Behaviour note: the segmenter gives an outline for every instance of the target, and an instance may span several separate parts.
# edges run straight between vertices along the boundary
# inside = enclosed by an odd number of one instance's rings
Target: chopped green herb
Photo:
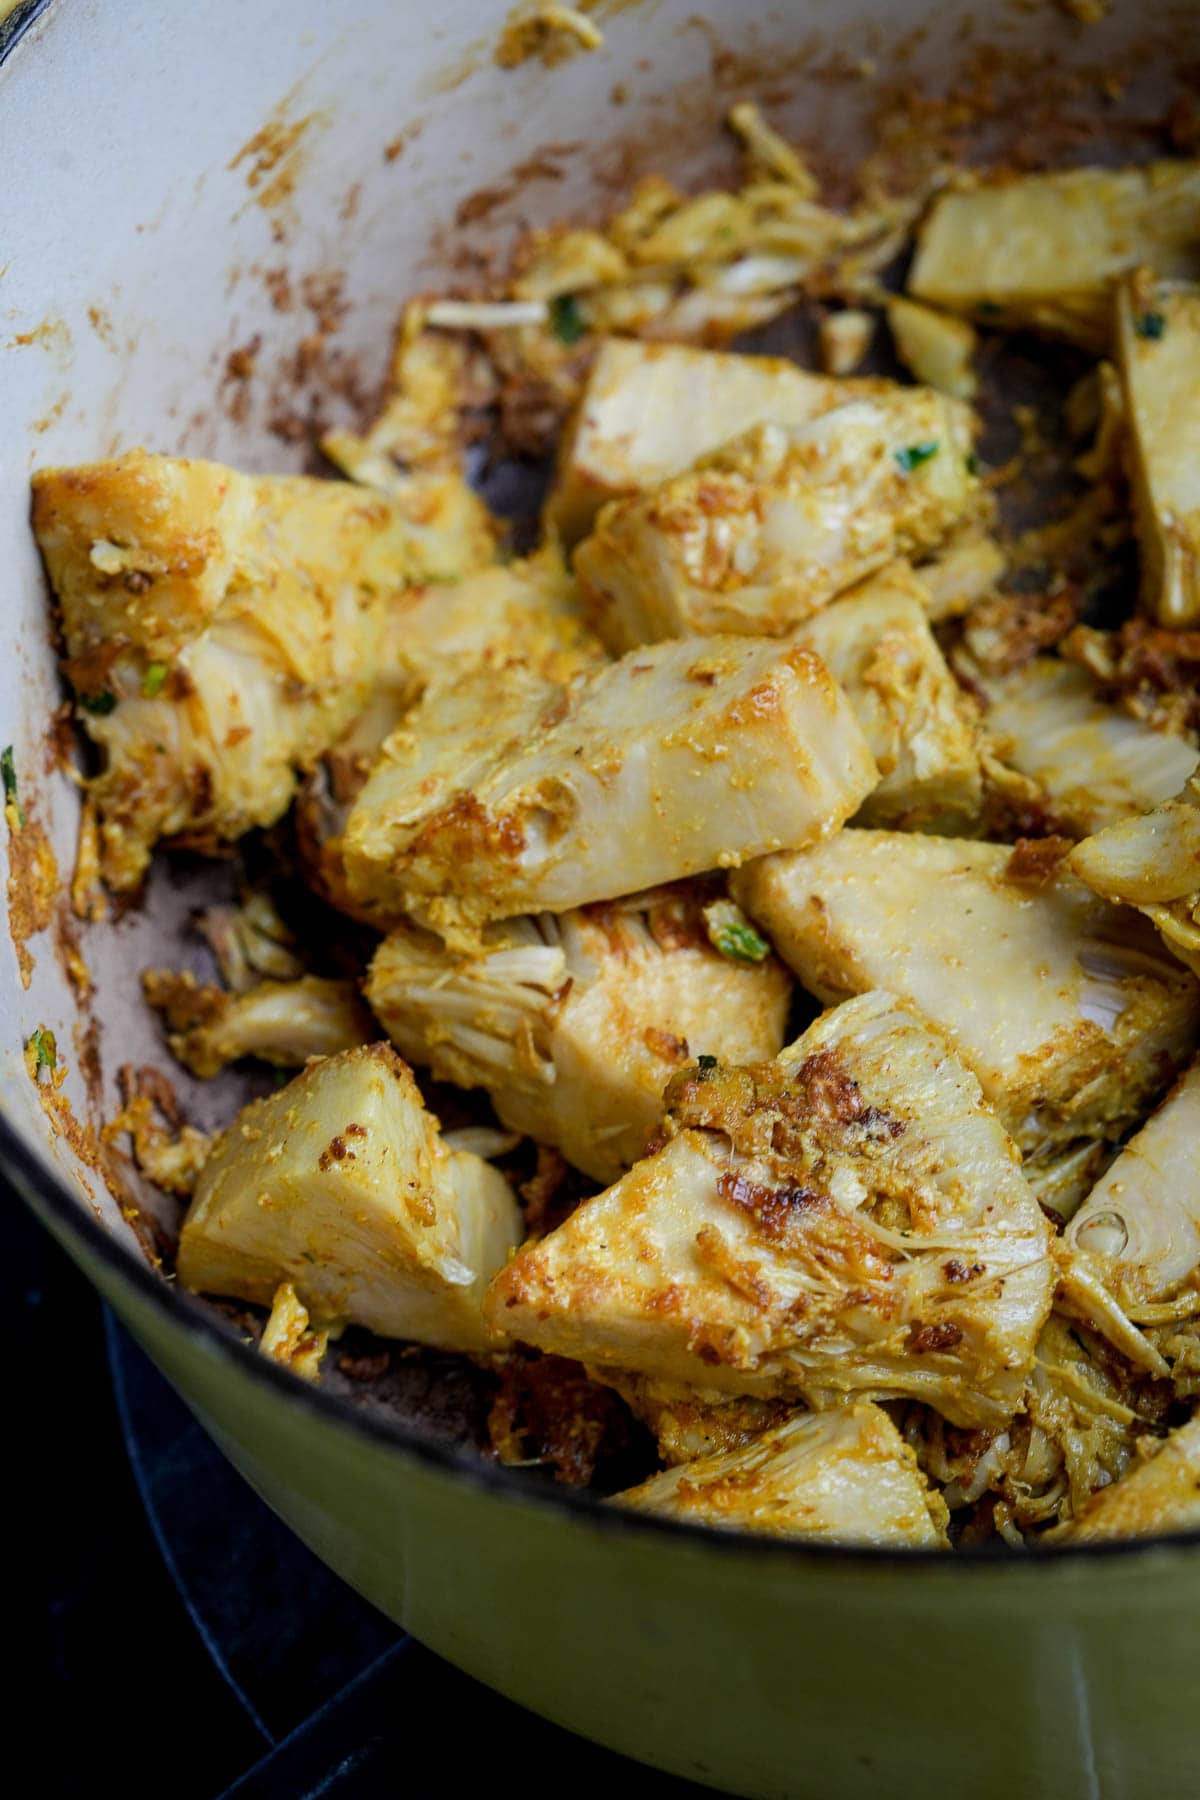
[[[703,1071],[714,1069],[718,1066],[718,1060],[715,1056],[707,1054],[700,1054],[697,1060],[699,1068]]]
[[[720,954],[736,962],[755,964],[762,962],[770,955],[770,945],[749,924],[735,923],[725,923],[717,926],[712,936],[712,942]]]
[[[966,468],[969,475],[973,477],[978,475],[980,468],[980,462],[978,456],[974,451],[969,451],[965,459]]]
[[[979,302],[976,309],[980,316],[994,318],[1003,316],[1004,308],[1001,304],[991,300],[986,299]]]
[[[103,716],[112,712],[117,704],[117,696],[109,690],[102,690],[95,693],[78,696],[78,704],[86,711],[94,715]]]
[[[168,666],[162,662],[152,662],[147,667],[143,676],[142,689],[143,695],[148,698],[154,698],[160,693],[167,678]]]
[[[57,1051],[55,1034],[46,1027],[36,1029],[30,1038],[28,1047],[32,1051],[35,1061],[35,1069],[45,1068],[53,1072],[57,1064]]]
[[[558,340],[567,345],[575,344],[585,333],[586,326],[577,297],[571,294],[556,296],[550,303],[549,314],[551,330]]]
[[[928,461],[938,453],[939,445],[937,441],[928,441],[907,446],[894,452],[895,459],[902,472],[909,473]]]
[[[1134,322],[1135,333],[1140,338],[1150,340],[1158,340],[1163,337],[1166,327],[1166,318],[1161,312],[1150,310],[1139,315]]]
[[[10,744],[0,752],[0,780],[2,780],[5,805],[14,808],[19,826],[23,827],[26,821],[24,810],[19,799],[13,749]]]

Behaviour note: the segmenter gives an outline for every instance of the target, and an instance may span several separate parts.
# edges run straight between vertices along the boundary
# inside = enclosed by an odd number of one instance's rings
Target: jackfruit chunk
[[[896,563],[847,594],[803,626],[795,638],[815,651],[845,690],[879,770],[881,780],[858,814],[861,823],[925,831],[964,831],[978,819],[982,802],[982,778],[973,709],[955,681],[929,626],[923,583],[902,563]]]
[[[707,935],[704,912],[713,892],[701,886],[674,888],[563,913],[514,919],[485,929],[482,955],[463,957],[414,926],[399,926],[376,951],[365,990],[388,1035],[406,1058],[463,1087],[484,1087],[504,1125],[559,1148],[569,1161],[600,1181],[614,1181],[640,1154],[660,1115],[666,1080],[696,1052],[735,1062],[772,1057],[782,1048],[791,983],[785,971],[747,926],[721,937],[729,952],[722,955]]]
[[[972,327],[962,319],[941,313],[897,294],[889,298],[885,307],[898,358],[918,381],[939,391],[967,401],[973,399],[978,383],[973,364],[978,344],[977,336]]]
[[[709,647],[681,641],[654,646],[560,686],[513,668],[467,672],[453,688],[436,688],[388,742],[350,817],[345,834],[346,869],[352,895],[399,915],[406,911],[443,932],[525,912],[561,910],[738,862],[770,848],[811,841],[842,824],[876,783],[876,769],[848,703],[819,660],[804,648],[731,638]]]
[[[1136,169],[1076,168],[942,192],[920,228],[907,290],[916,298],[976,317],[985,324],[1040,330],[1103,354],[1111,341],[1113,285],[1121,275],[1147,262],[1165,276],[1200,276],[1200,162],[1164,161]]]
[[[1019,1403],[1052,1292],[1051,1231],[1020,1174],[1018,1153],[943,1037],[892,996],[873,992],[825,1014],[771,1064],[686,1070],[668,1088],[664,1147],[505,1266],[484,1302],[489,1322],[526,1342],[588,1363],[692,1386],[703,1396],[748,1395],[829,1404],[848,1394],[920,1397],[963,1426],[1000,1424]]]
[[[1200,288],[1156,282],[1143,272],[1132,277],[1120,290],[1117,308],[1118,357],[1131,436],[1134,486],[1137,500],[1144,608],[1166,626],[1180,628],[1200,621]],[[1200,276],[1200,251],[1194,272]]]
[[[1196,1292],[1200,1263],[1200,1173],[1197,1168],[1196,1149],[1200,1127],[1200,1065],[1194,1065],[1138,1133],[1128,1142],[1068,1225],[1060,1248],[1066,1302],[1137,1364],[1165,1376],[1168,1364],[1151,1338],[1143,1337],[1138,1324],[1155,1325],[1200,1313],[1200,1293]]]
[[[1153,1459],[1094,1495],[1076,1520],[1057,1535],[1075,1542],[1092,1542],[1172,1532],[1193,1531],[1200,1525],[1200,1418],[1195,1418],[1173,1431]]]
[[[605,501],[657,485],[751,427],[767,420],[783,425],[801,424],[845,401],[888,388],[882,381],[835,379],[806,372],[788,360],[699,349],[671,343],[644,343],[625,336],[604,339],[577,409],[562,440],[546,512],[547,522],[568,545],[585,535]]]
[[[790,1402],[753,1397],[705,1396],[688,1387],[612,1370],[595,1371],[594,1378],[614,1388],[629,1409],[654,1435],[660,1460],[669,1467],[721,1452],[741,1449],[753,1443],[769,1428],[782,1424],[793,1410]]]
[[[419,566],[405,504],[346,483],[297,477],[250,477],[213,463],[184,461],[135,451],[110,462],[34,474],[33,524],[58,600],[69,659],[65,668],[80,698],[83,722],[106,756],[104,769],[91,788],[100,816],[103,874],[118,889],[137,885],[159,837],[182,836],[194,847],[208,848],[279,819],[293,796],[297,768],[309,765],[332,743],[363,704],[376,671],[386,606]]]
[[[1086,671],[1052,657],[1039,657],[1005,677],[979,676],[978,682],[989,704],[984,723],[994,750],[1003,761],[1037,784],[1046,812],[1058,829],[1081,838],[1129,816],[1141,814],[1175,793],[1200,762],[1197,752],[1185,739],[1155,730],[1103,702]]]
[[[530,557],[476,571],[451,584],[433,584],[413,589],[400,600],[389,621],[395,659],[410,665],[417,696],[432,678],[456,678],[466,662],[518,660],[544,672],[551,679],[567,679],[579,669],[608,660],[607,653],[587,625],[573,579],[556,547],[546,546]]]
[[[1079,843],[1069,858],[1071,869],[1097,893],[1108,899],[1136,906],[1154,923],[1172,952],[1193,971],[1200,975],[1200,779],[1191,775],[1177,795],[1140,817],[1125,818]]]
[[[350,812],[386,740],[434,682],[454,684],[468,666],[486,664],[495,668],[516,660],[548,680],[567,680],[580,669],[610,660],[603,647],[584,622],[573,582],[557,550],[550,545],[529,558],[480,570],[453,584],[429,584],[408,589],[389,609],[380,668],[370,699],[301,787],[296,809],[298,843],[308,880],[327,901],[374,924],[370,907],[356,902],[347,889],[341,842]]]
[[[1133,913],[1104,903],[1060,869],[1037,887],[1022,880],[1006,846],[905,834],[851,830],[809,852],[765,859],[734,878],[735,896],[810,990],[826,1003],[879,986],[904,997],[945,1031],[1028,1159],[1050,1159],[1079,1137],[1119,1139],[1144,1112],[1187,1059],[1200,1021],[1200,987]]]
[[[293,980],[263,980],[240,993],[198,982],[186,971],[148,970],[143,974],[143,992],[148,1004],[163,1015],[172,1054],[199,1078],[211,1078],[242,1057],[254,1057],[277,1066],[294,1068],[313,1056],[328,1056],[363,1044],[376,1034],[353,981],[307,975]]]
[[[315,1320],[355,1322],[381,1334],[472,1353],[496,1346],[483,1324],[479,1303],[485,1288],[521,1236],[520,1213],[506,1179],[478,1156],[445,1148],[437,1122],[425,1109],[411,1073],[390,1047],[378,1043],[315,1062],[277,1093],[248,1105],[217,1141],[200,1176],[181,1234],[177,1263],[178,1279],[189,1289],[270,1305],[280,1283],[290,1281],[301,1304]]]
[[[742,1448],[709,1455],[664,1472],[615,1497],[612,1503],[697,1524],[771,1534],[861,1544],[948,1548],[946,1508],[920,1472],[913,1453],[883,1410],[868,1402],[841,1407],[829,1413],[798,1413]]]
[[[574,556],[581,595],[599,635],[616,654],[665,638],[726,632],[784,636],[839,594],[897,556],[933,550],[965,516],[979,484],[970,472],[971,414],[967,408],[928,389],[893,387],[890,392],[835,408],[802,426],[759,425],[649,493],[610,504]]]

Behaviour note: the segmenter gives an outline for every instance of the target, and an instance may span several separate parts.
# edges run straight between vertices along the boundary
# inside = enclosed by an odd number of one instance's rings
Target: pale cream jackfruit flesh
[[[918,381],[966,402],[974,398],[978,385],[973,363],[978,344],[976,333],[966,321],[937,311],[900,295],[889,297],[886,306],[887,319],[899,359]]]
[[[1179,793],[1147,813],[1112,824],[1076,846],[1069,859],[1072,870],[1097,893],[1110,900],[1137,906],[1157,927],[1169,949],[1191,969],[1200,975],[1200,779],[1190,775]]]
[[[942,192],[917,232],[917,252],[907,284],[910,294],[933,305],[971,314],[986,324],[1040,330],[1101,354],[1111,342],[1113,287],[1120,276],[1146,262],[1164,276],[1200,276],[1200,162],[1172,161],[1125,169],[1081,168],[1036,174]]]
[[[376,1043],[313,1063],[282,1090],[245,1108],[216,1143],[205,1165],[182,1228],[177,1263],[178,1279],[192,1290],[270,1305],[280,1283],[289,1282],[313,1319],[354,1322],[379,1333],[457,1351],[478,1352],[494,1346],[479,1311],[482,1293],[522,1234],[519,1210],[506,1179],[478,1156],[445,1148],[436,1119],[425,1110],[410,1071],[390,1047]]]
[[[418,691],[441,676],[453,679],[467,663],[478,661],[500,664],[515,659],[537,668],[552,679],[565,679],[582,668],[608,660],[607,653],[588,626],[572,577],[558,548],[551,543],[529,557],[475,571],[453,584],[433,584],[410,591],[396,607],[390,625],[396,658],[410,664]]]
[[[948,1549],[946,1508],[917,1467],[916,1459],[885,1412],[867,1401],[828,1413],[797,1413],[741,1448],[708,1455],[662,1473],[614,1497],[614,1504],[687,1522],[786,1537],[813,1537],[832,1542]]]
[[[988,702],[984,723],[996,755],[1036,784],[1045,812],[1059,830],[1082,838],[1122,819],[1141,814],[1175,793],[1200,762],[1200,755],[1185,739],[1152,729],[1104,702],[1086,671],[1051,656],[1038,657],[1007,675],[976,675],[976,684]]]
[[[240,1058],[252,1057],[283,1068],[295,1068],[314,1056],[327,1056],[362,1045],[377,1035],[353,981],[307,975],[291,980],[264,980],[243,991],[230,992],[199,982],[187,972],[148,969],[143,976],[143,991],[148,1004],[163,1016],[171,1053],[196,1076],[209,1079]]]
[[[660,1460],[668,1467],[711,1455],[747,1447],[771,1427],[782,1424],[793,1410],[791,1402],[753,1397],[706,1397],[683,1385],[609,1369],[588,1371],[595,1380],[614,1388],[631,1411],[654,1435]]]
[[[756,424],[769,421],[782,425],[801,424],[839,404],[886,389],[891,384],[869,380],[850,381],[812,374],[783,359],[699,349],[672,343],[640,343],[628,336],[603,339],[584,392],[559,446],[554,484],[547,503],[546,522],[569,545],[585,535],[605,501],[658,485]]]
[[[981,523],[972,520],[952,534],[938,551],[920,565],[919,578],[923,590],[922,601],[932,622],[960,616],[993,593],[1008,564],[1006,552]]]
[[[1181,1320],[1200,1313],[1200,1171],[1197,1166],[1197,1144],[1200,1140],[1200,1065],[1194,1065],[1106,1171],[1066,1229],[1061,1246],[1064,1293],[1069,1304],[1136,1364],[1164,1376],[1170,1359],[1138,1327],[1172,1323],[1172,1312]]]
[[[893,386],[890,391],[835,408],[798,427],[761,424],[649,493],[611,503],[575,554],[574,565],[584,603],[600,636],[616,654],[665,638],[724,632],[784,636],[838,595],[894,558],[935,550],[967,514],[979,487],[968,466],[972,430],[969,409],[928,389]]]
[[[1135,914],[1102,901],[1060,869],[1036,887],[1019,879],[1006,846],[909,834],[850,830],[809,851],[765,859],[733,877],[734,894],[810,991],[827,1003],[880,986],[906,998],[946,1032],[1028,1159],[1054,1157],[1078,1138],[1119,1138],[1138,1120],[1188,1058],[1200,1020],[1200,987]]]
[[[774,847],[812,841],[843,823],[874,787],[878,773],[843,692],[811,651],[758,639],[728,639],[712,644],[677,642],[656,645],[562,685],[542,681],[517,667],[468,673],[452,688],[434,690],[388,742],[348,821],[344,842],[350,891],[373,905],[420,917],[442,933],[525,912],[563,910],[745,860]]]
[[[1200,1524],[1200,1418],[1194,1418],[1173,1431],[1153,1459],[1095,1495],[1076,1520],[1061,1535],[1073,1542],[1092,1542],[1172,1532],[1194,1531]]]
[[[561,913],[514,919],[485,928],[482,955],[463,957],[417,926],[399,926],[375,952],[365,992],[385,1031],[409,1062],[429,1066],[438,1079],[487,1090],[501,1123],[559,1149],[577,1168],[609,1183],[640,1156],[660,1116],[663,1087],[679,1067],[701,1051],[734,1062],[766,1060],[782,1048],[791,986],[787,973],[752,932],[727,934],[731,954],[722,954],[708,939],[702,910],[713,894],[706,887],[681,886]]]
[[[497,548],[497,522],[457,468],[421,468],[402,473],[384,453],[370,450],[365,441],[345,434],[331,434],[322,440],[322,448],[339,469],[356,483],[386,495],[402,517],[409,548],[408,579],[414,583],[455,581],[494,562]]]
[[[549,680],[567,680],[579,670],[608,661],[607,653],[583,620],[573,582],[556,547],[548,545],[532,557],[479,570],[450,585],[432,583],[410,589],[388,610],[381,671],[370,699],[303,786],[297,801],[298,840],[308,879],[328,901],[375,924],[369,903],[357,902],[347,887],[341,843],[350,812],[386,741],[433,683],[457,683],[466,667],[521,662]]]
[[[1139,527],[1143,608],[1166,626],[1179,628],[1200,622],[1200,288],[1157,282],[1141,271],[1122,284],[1117,302],[1117,347],[1128,420]],[[1200,242],[1200,199],[1194,237]],[[1196,252],[1194,274],[1200,277],[1200,251]]]
[[[34,474],[34,529],[57,596],[68,654],[67,671],[81,699],[81,716],[107,763],[90,790],[99,812],[104,877],[115,888],[136,886],[160,837],[171,836],[205,848],[278,820],[294,795],[298,769],[312,765],[362,707],[376,670],[386,605],[411,578],[415,560],[409,521],[401,503],[344,483],[305,477],[248,477],[219,465],[132,452],[110,462]]]
[[[963,1426],[1002,1424],[1018,1406],[1052,1294],[1051,1229],[1021,1178],[1017,1151],[943,1037],[890,995],[873,992],[825,1014],[772,1064],[687,1071],[669,1088],[664,1147],[507,1264],[487,1296],[484,1312],[495,1327],[541,1348],[605,1367],[690,1385],[702,1394],[794,1398],[825,1406],[854,1394],[921,1398]]]
[[[799,629],[795,639],[814,650],[846,692],[880,773],[880,782],[858,813],[859,823],[923,831],[966,832],[978,822],[982,803],[982,778],[974,709],[954,679],[929,625],[923,584],[904,563],[896,563],[851,591]]]

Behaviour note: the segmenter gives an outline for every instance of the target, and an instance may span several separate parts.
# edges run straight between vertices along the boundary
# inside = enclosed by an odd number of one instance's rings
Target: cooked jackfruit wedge
[[[881,381],[835,379],[806,372],[789,360],[700,349],[674,343],[643,343],[626,336],[604,339],[577,409],[563,437],[546,513],[547,522],[568,545],[585,535],[603,503],[657,485],[758,423],[800,424],[843,402],[889,388]]]
[[[277,820],[293,797],[297,768],[310,764],[332,743],[366,699],[376,665],[386,604],[411,578],[418,559],[405,506],[345,483],[297,477],[249,477],[221,466],[133,452],[110,462],[34,474],[34,526],[59,603],[72,678],[87,729],[105,753],[105,768],[91,788],[100,815],[103,875],[117,889],[137,885],[157,839],[173,835],[205,848]]]
[[[1027,1158],[1054,1157],[1078,1137],[1119,1139],[1157,1097],[1189,1055],[1200,1020],[1200,987],[1132,912],[1106,904],[1061,869],[1036,886],[1024,881],[1005,846],[915,835],[851,830],[808,852],[768,858],[733,877],[734,893],[807,987],[826,1003],[879,986],[904,997],[945,1030]]]
[[[425,1109],[410,1072],[390,1047],[376,1043],[313,1063],[282,1090],[245,1108],[216,1143],[203,1169],[182,1229],[177,1262],[178,1279],[189,1289],[270,1305],[280,1282],[288,1281],[313,1320],[353,1322],[383,1334],[468,1353],[496,1347],[483,1324],[479,1303],[486,1286],[521,1236],[520,1214],[508,1183],[493,1167],[469,1152],[450,1152],[441,1141],[437,1121]]]
[[[973,364],[978,344],[977,334],[967,322],[896,294],[887,300],[886,312],[897,355],[917,380],[939,391],[967,401],[972,400],[979,385]]]
[[[1079,1515],[1060,1535],[1074,1542],[1093,1542],[1137,1536],[1196,1530],[1200,1525],[1200,1418],[1195,1418],[1173,1431],[1153,1459],[1097,1493]]]
[[[1165,625],[1176,628],[1196,624],[1200,613],[1200,287],[1157,282],[1141,271],[1121,286],[1117,307],[1118,358],[1129,424],[1141,554],[1143,607]],[[1196,253],[1194,274],[1200,275],[1200,252]],[[1200,240],[1200,215],[1193,234]]]
[[[844,695],[812,652],[759,639],[728,639],[707,646],[681,641],[653,646],[560,687],[514,667],[466,674],[455,686],[432,691],[387,744],[346,825],[345,856],[350,889],[362,901],[419,917],[442,933],[525,912],[558,911],[738,862],[772,847],[813,841],[855,811],[877,780],[874,763]]]
[[[925,389],[893,387],[892,392],[842,405],[799,427],[760,424],[660,487],[605,507],[592,533],[576,550],[574,564],[583,600],[599,636],[617,654],[665,638],[724,632],[785,635],[842,592],[897,556],[933,550],[965,516],[979,484],[968,468],[972,416],[962,404]]]
[[[793,1410],[791,1402],[750,1397],[703,1397],[688,1387],[612,1370],[592,1370],[593,1378],[615,1389],[629,1409],[654,1435],[660,1459],[668,1468],[716,1453],[744,1448],[762,1436],[767,1429],[782,1424]]]
[[[590,1364],[690,1385],[705,1396],[735,1394],[830,1403],[849,1394],[921,1397],[963,1426],[1004,1422],[1018,1405],[1052,1293],[1051,1230],[1020,1174],[1018,1153],[943,1036],[892,996],[873,992],[825,1014],[772,1064],[686,1071],[668,1089],[667,1143],[607,1191],[583,1203],[562,1226],[517,1255],[498,1276],[485,1301],[486,1316],[499,1331]]]
[[[662,1473],[614,1498],[615,1504],[692,1523],[790,1537],[811,1537],[847,1543],[948,1549],[946,1508],[919,1470],[916,1459],[885,1412],[869,1402],[846,1406],[830,1413],[798,1413],[744,1447],[705,1456]]]
[[[600,1181],[613,1181],[638,1158],[661,1115],[662,1092],[670,1076],[696,1052],[735,1062],[768,1059],[782,1048],[791,983],[784,969],[745,922],[716,933],[724,954],[709,940],[703,911],[714,895],[704,887],[681,886],[606,904],[490,925],[483,935],[483,955],[463,957],[415,926],[401,926],[377,949],[368,978],[366,996],[392,1041],[411,1063],[430,1066],[437,1078],[487,1090],[504,1125],[559,1148],[568,1160]]]
[[[573,583],[559,552],[550,545],[529,558],[480,570],[451,585],[431,584],[412,587],[389,608],[379,675],[367,704],[303,784],[297,803],[298,840],[307,878],[328,901],[375,924],[370,905],[354,899],[347,886],[341,843],[350,812],[386,741],[433,682],[454,684],[468,666],[519,661],[549,680],[566,680],[579,670],[609,660],[603,647],[584,622]]]
[[[917,250],[907,290],[919,300],[977,317],[982,323],[1043,331],[1103,354],[1111,339],[1113,286],[1119,276],[1147,262],[1165,276],[1200,276],[1200,162],[1168,161],[1133,169],[1077,168],[943,191],[918,231]]]
[[[453,582],[495,561],[499,525],[457,468],[420,468],[401,473],[386,452],[371,448],[369,441],[334,432],[322,439],[322,448],[331,461],[353,481],[384,494],[397,507],[403,519],[411,557],[409,579],[413,582]]]
[[[982,801],[982,781],[974,709],[953,678],[929,625],[924,586],[906,565],[897,562],[879,573],[811,619],[796,635],[796,641],[813,648],[845,691],[880,771],[880,782],[859,813],[860,823],[926,831],[966,832],[978,819]]]
[[[1003,761],[1035,783],[1046,813],[1059,830],[1082,838],[1122,819],[1141,814],[1175,793],[1200,762],[1197,751],[1183,738],[1157,731],[1104,703],[1086,671],[1049,656],[1037,658],[1005,676],[977,675],[976,685],[989,702],[984,724],[995,751]]]
[[[1139,907],[1154,923],[1173,953],[1200,975],[1200,779],[1190,775],[1179,793],[1147,813],[1112,824],[1076,846],[1069,859],[1072,870],[1100,896]]]
[[[148,1004],[163,1015],[172,1054],[197,1077],[212,1078],[233,1061],[249,1056],[284,1068],[295,1068],[313,1056],[327,1056],[361,1045],[378,1035],[352,981],[307,975],[291,980],[264,980],[243,991],[231,992],[198,981],[186,971],[150,970],[143,975],[143,991]]]
[[[1200,1267],[1200,1180],[1196,1152],[1200,1126],[1200,1065],[1194,1065],[1106,1171],[1065,1231],[1061,1248],[1064,1293],[1069,1305],[1114,1342],[1134,1363],[1162,1376],[1168,1372],[1165,1358],[1137,1326],[1170,1322],[1173,1301],[1181,1301],[1176,1318],[1200,1311],[1200,1293],[1194,1292]]]
[[[923,590],[922,601],[932,622],[960,616],[993,593],[1007,566],[1006,552],[979,521],[972,521],[955,531],[932,557],[922,562],[918,575]]]
[[[586,623],[573,580],[558,549],[550,544],[528,558],[479,570],[452,584],[433,584],[411,590],[391,614],[390,627],[397,659],[410,663],[419,690],[441,674],[453,679],[467,662],[481,660],[496,663],[517,659],[546,673],[550,679],[566,679],[580,668],[608,660],[605,650]]]

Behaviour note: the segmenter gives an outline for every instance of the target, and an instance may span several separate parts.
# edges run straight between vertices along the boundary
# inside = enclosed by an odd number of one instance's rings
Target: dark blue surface
[[[522,1766],[555,1770],[555,1782],[577,1783],[585,1794],[603,1781],[640,1800],[682,1800],[705,1790],[649,1772],[532,1717],[450,1667],[402,1633],[315,1559],[232,1470],[157,1371],[109,1314],[104,1324],[117,1410],[132,1472],[163,1561],[212,1662],[244,1713],[260,1747],[257,1760],[223,1792],[231,1800],[300,1800],[334,1794],[339,1800],[401,1793],[413,1800],[470,1784],[490,1785]]]
[[[9,1374],[10,1454],[3,1488],[9,1532],[5,1622],[17,1653],[6,1687],[6,1743],[11,1766],[37,1768],[37,1792],[68,1797],[113,1785],[125,1800],[317,1800],[415,1800],[519,1779],[533,1793],[567,1782],[585,1795],[610,1784],[631,1800],[682,1800],[705,1791],[657,1776],[535,1719],[455,1671],[401,1633],[311,1556],[227,1465],[167,1384],[117,1324],[104,1317],[94,1291],[19,1204],[5,1207],[0,1305],[11,1328]]]

